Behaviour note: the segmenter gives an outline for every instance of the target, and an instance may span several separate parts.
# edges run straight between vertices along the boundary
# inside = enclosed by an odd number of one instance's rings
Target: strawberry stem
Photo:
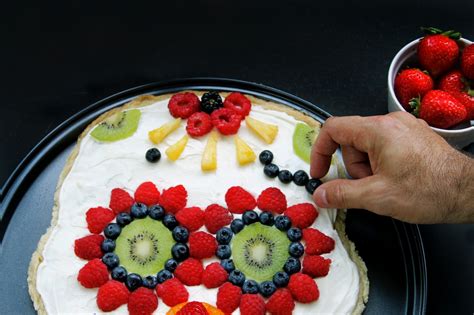
[[[419,113],[421,104],[421,99],[419,96],[415,98],[412,98],[409,102],[409,104],[412,110],[412,114],[416,117],[419,117]]]
[[[453,30],[444,31],[440,29],[433,27],[422,27],[420,28],[423,33],[427,35],[437,35],[437,34],[446,36],[450,38],[455,40],[459,40],[461,37],[461,33]]]

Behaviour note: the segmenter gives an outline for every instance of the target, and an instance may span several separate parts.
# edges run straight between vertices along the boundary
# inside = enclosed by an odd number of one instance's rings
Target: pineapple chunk
[[[155,129],[149,132],[149,138],[154,144],[158,144],[162,142],[169,134],[175,130],[180,126],[181,120],[182,119],[178,118],[164,124],[158,128]]]
[[[246,121],[246,125],[256,134],[262,138],[266,143],[271,144],[274,140],[278,132],[278,126],[266,123],[263,122],[247,116],[245,120]]]
[[[243,165],[254,162],[256,158],[256,156],[254,152],[250,146],[242,139],[238,136],[235,136],[234,139],[236,147],[237,157],[237,159],[240,165]]]
[[[207,143],[205,147],[201,162],[201,169],[204,171],[211,171],[216,169],[217,167],[217,148],[218,134],[215,130],[210,133],[210,134],[208,138]]]
[[[183,137],[174,144],[167,148],[165,152],[169,160],[174,161],[176,161],[180,156],[184,150],[186,146],[189,139],[188,135],[184,135]]]

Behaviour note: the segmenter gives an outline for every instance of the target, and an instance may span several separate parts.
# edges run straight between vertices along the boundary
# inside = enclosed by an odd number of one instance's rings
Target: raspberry
[[[225,135],[229,135],[236,134],[240,127],[241,120],[241,116],[232,110],[226,108],[222,108],[212,112],[211,117],[213,124],[221,134]]]
[[[189,135],[193,137],[199,137],[204,135],[208,133],[212,130],[213,126],[211,118],[208,113],[201,112],[197,112],[192,115],[187,121],[186,130]]]
[[[110,210],[106,208],[100,207],[90,208],[86,213],[86,221],[90,232],[96,234],[100,234],[104,229],[115,217],[114,213]]]
[[[276,291],[268,300],[266,306],[266,310],[273,315],[291,315],[294,308],[295,308],[295,304],[292,296],[290,291],[285,288],[281,288]]]
[[[237,92],[234,92],[229,94],[226,98],[224,102],[224,108],[227,108],[232,110],[241,116],[242,119],[249,114],[249,113],[251,109],[251,103],[249,99],[247,98],[242,94]]]
[[[202,280],[203,271],[204,271],[201,261],[194,258],[189,258],[179,264],[174,273],[174,274],[184,285],[193,286],[200,285]]]
[[[209,258],[214,255],[218,245],[215,237],[208,233],[202,231],[198,231],[193,233],[189,237],[189,244],[190,256],[198,259]]]
[[[138,187],[135,192],[134,197],[136,202],[145,204],[145,205],[149,206],[159,203],[160,193],[156,187],[152,182],[145,182],[138,186]]]
[[[333,239],[316,229],[311,228],[303,229],[303,238],[306,244],[305,251],[306,255],[318,255],[331,252],[335,248],[335,243]]]
[[[110,280],[99,288],[96,301],[98,306],[102,311],[107,312],[113,311],[122,305],[128,302],[129,294],[128,290],[123,283],[114,280]]]
[[[231,313],[236,310],[240,303],[242,293],[241,292],[241,288],[228,282],[226,282],[218,289],[216,306],[221,310],[226,313]]]
[[[228,275],[227,271],[221,266],[219,262],[214,262],[205,267],[202,279],[202,283],[208,288],[215,288],[220,286],[225,282],[227,281]]]
[[[104,238],[102,235],[89,235],[76,240],[75,239],[74,250],[75,254],[80,258],[84,259],[89,260],[96,258],[101,258],[103,254],[101,250],[101,245]]]
[[[303,203],[294,205],[289,208],[283,213],[291,219],[293,226],[302,229],[309,227],[316,219],[318,216],[318,212],[316,208],[312,204],[308,203]]]
[[[171,279],[167,280],[161,284],[158,285],[156,289],[157,294],[163,301],[167,305],[171,307],[176,305],[187,301],[189,297],[189,293],[183,284],[176,278]]]
[[[209,314],[207,310],[204,305],[200,302],[194,301],[192,301],[183,306],[176,314],[177,315],[207,315]]]
[[[240,314],[243,315],[264,315],[266,310],[265,309],[265,303],[263,298],[258,294],[243,294],[241,298],[240,304],[239,309],[240,307]]]
[[[204,223],[204,212],[198,207],[189,207],[178,211],[177,215],[176,213],[176,218],[181,225],[185,227],[190,231],[195,231],[199,229]]]
[[[305,255],[303,262],[303,268],[302,272],[314,278],[315,277],[320,277],[325,276],[328,274],[331,262],[331,259],[327,259],[321,256],[313,255]]]
[[[177,185],[179,186],[172,187],[168,189],[164,190],[160,197],[160,204],[164,207],[166,211],[174,214],[185,207],[187,202],[187,192],[183,185]]]
[[[129,193],[124,190],[119,188],[114,188],[111,193],[111,197],[109,207],[117,214],[121,212],[125,212],[129,213],[130,212],[130,208],[133,204],[134,202],[133,198],[129,195]]]
[[[221,206],[216,204],[211,204],[205,209],[204,214],[204,223],[207,229],[210,233],[214,234],[221,228],[230,224],[233,217],[228,210]]]
[[[257,203],[254,197],[248,192],[239,186],[234,186],[229,188],[225,195],[225,200],[228,208],[231,213],[241,214],[248,210],[251,210],[255,208]]]
[[[285,196],[279,189],[274,187],[271,187],[264,190],[259,196],[257,200],[257,204],[258,208],[264,211],[268,211],[275,212],[280,214],[284,212],[287,208],[287,201]]]
[[[104,284],[109,280],[109,276],[107,267],[100,259],[96,258],[88,262],[80,269],[78,274],[77,279],[85,288],[92,288],[99,287]]]
[[[176,118],[181,118],[185,119],[189,117],[194,113],[198,112],[200,109],[200,100],[194,93],[186,92],[184,93],[178,93],[172,96],[169,101],[168,106],[171,115]]]
[[[128,304],[128,310],[130,315],[150,315],[157,309],[158,305],[158,299],[153,290],[141,287],[131,293],[129,297]]]
[[[289,280],[288,287],[294,299],[299,302],[304,303],[309,303],[315,301],[319,298],[319,291],[315,281],[309,276],[305,274],[300,273],[296,273],[291,275]]]

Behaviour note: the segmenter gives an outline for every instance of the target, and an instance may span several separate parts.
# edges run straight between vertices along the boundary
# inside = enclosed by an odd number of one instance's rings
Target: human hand
[[[382,215],[413,223],[445,223],[474,222],[474,160],[451,147],[445,140],[430,129],[427,123],[406,112],[397,112],[382,116],[362,117],[358,116],[342,117],[331,117],[324,124],[312,149],[311,160],[311,177],[322,178],[329,169],[332,154],[341,146],[344,162],[348,172],[353,179],[337,179],[324,183],[314,193],[313,198],[318,206],[328,208],[363,208]]]

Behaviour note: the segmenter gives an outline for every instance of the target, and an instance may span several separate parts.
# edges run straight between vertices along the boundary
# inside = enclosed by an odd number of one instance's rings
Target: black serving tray
[[[185,89],[229,91],[237,91],[290,106],[307,114],[322,122],[331,115],[312,103],[282,91],[256,83],[220,78],[191,78],[150,84],[130,89],[111,96],[87,107],[60,125],[36,145],[20,164],[9,178],[0,192],[0,296],[1,314],[31,314],[35,312],[28,293],[27,272],[30,258],[40,238],[50,224],[55,190],[59,175],[78,136],[87,125],[102,113],[121,105],[142,94],[161,94],[170,93]],[[349,210],[346,223],[348,236],[355,244],[361,256],[367,265],[370,284],[370,292],[365,314],[424,314],[426,309],[427,291],[426,263],[421,237],[417,226],[407,224],[385,217],[375,215],[363,210]]]

